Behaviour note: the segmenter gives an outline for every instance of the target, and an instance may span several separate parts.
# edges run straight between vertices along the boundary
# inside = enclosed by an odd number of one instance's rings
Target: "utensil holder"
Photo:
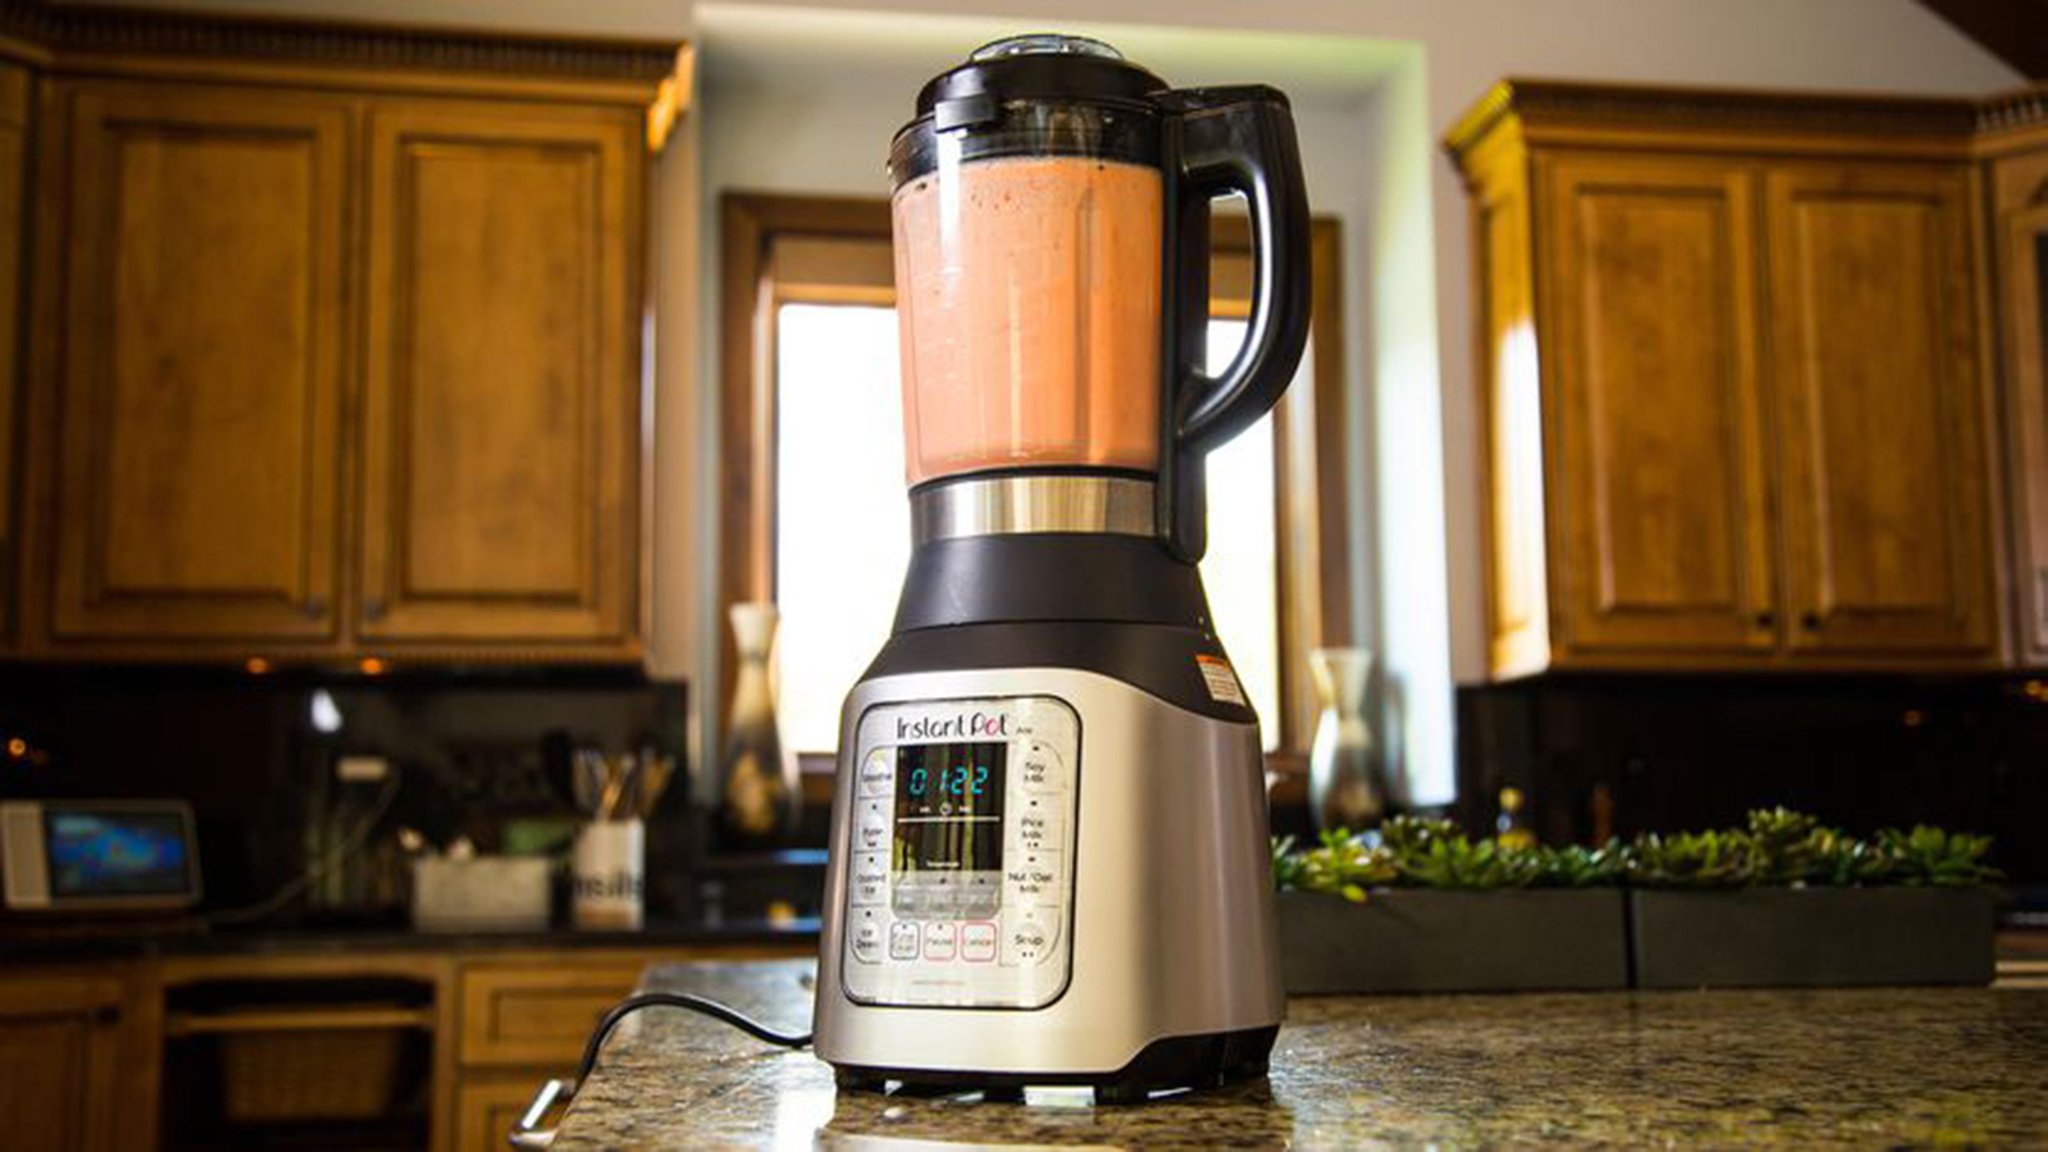
[[[642,926],[644,917],[645,859],[645,826],[640,819],[589,822],[578,832],[573,849],[572,876],[572,920],[577,929],[635,930]]]

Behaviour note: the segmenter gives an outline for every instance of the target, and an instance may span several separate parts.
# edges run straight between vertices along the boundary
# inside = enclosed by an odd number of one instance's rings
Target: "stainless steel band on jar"
[[[914,544],[961,537],[1037,533],[1089,533],[1152,537],[1156,531],[1155,485],[1150,481],[1124,476],[1049,473],[960,478],[922,487],[911,493]]]

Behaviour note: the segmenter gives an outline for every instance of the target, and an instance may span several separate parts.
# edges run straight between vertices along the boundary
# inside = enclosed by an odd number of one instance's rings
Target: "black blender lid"
[[[1113,46],[1091,38],[1044,33],[1008,37],[977,48],[967,61],[928,82],[918,94],[916,117],[931,116],[938,131],[986,121],[1007,101],[1038,100],[1144,105],[1151,95],[1167,89],[1168,84],[1152,72],[1125,60]]]

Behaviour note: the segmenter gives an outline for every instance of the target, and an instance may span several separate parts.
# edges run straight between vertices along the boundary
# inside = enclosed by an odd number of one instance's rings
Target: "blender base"
[[[985,1073],[981,1072],[835,1065],[835,1084],[840,1091],[889,1092],[911,1095],[932,1095],[980,1091],[990,1100],[1021,1101],[1025,1087],[1092,1087],[1097,1105],[1143,1103],[1154,1091],[1205,1088],[1260,1078],[1267,1073],[1278,1024],[1229,1032],[1161,1038],[1147,1045],[1125,1067],[1107,1072]]]

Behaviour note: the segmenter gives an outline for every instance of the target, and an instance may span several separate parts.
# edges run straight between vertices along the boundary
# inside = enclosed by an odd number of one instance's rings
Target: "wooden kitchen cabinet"
[[[1513,82],[1498,87],[1447,139],[1471,193],[1477,373],[1485,433],[1490,658],[1497,677],[1556,669],[1927,668],[1987,666],[2000,660],[1994,515],[1996,471],[1984,427],[1990,380],[1982,364],[1971,145],[1977,114],[1972,101],[1824,98]]]
[[[199,86],[83,82],[63,90],[69,143],[50,191],[66,208],[65,306],[51,639],[322,640],[336,636],[338,563],[342,545],[342,401],[346,354],[347,107],[338,100],[299,95],[253,100],[241,90]]]
[[[360,636],[371,642],[577,643],[630,651],[635,633],[639,385],[638,300],[642,172],[638,118],[628,114],[438,101],[376,107],[370,115],[368,283]]]
[[[16,562],[20,536],[15,510],[19,457],[14,442],[21,400],[19,386],[22,371],[21,308],[25,266],[22,240],[26,233],[27,147],[30,113],[30,73],[22,66],[0,60],[0,652],[12,647],[16,636]]]
[[[642,432],[647,161],[688,95],[677,45],[457,36],[293,22],[289,29],[143,14],[118,17],[120,53],[90,49],[89,67],[67,53],[103,42],[105,13],[63,9],[38,17],[41,55],[23,67],[23,91],[39,92],[35,133],[9,132],[13,74],[0,63],[0,215],[9,211],[10,142],[32,141],[36,222],[30,259],[25,434],[8,436],[12,375],[0,383],[0,485],[20,480],[21,531],[0,514],[3,612],[19,606],[18,654],[31,659],[313,662],[637,662],[643,650]],[[14,310],[0,294],[0,366],[8,362]],[[16,442],[28,448],[18,468],[3,452]]]
[[[1996,270],[1994,303],[2000,337],[1999,361],[2003,370],[2013,534],[2016,649],[2021,663],[2037,667],[2048,665],[2048,94],[2040,91],[1996,105],[2001,129],[1986,135],[1990,198],[1989,247]]]
[[[456,1152],[500,1152],[508,1146],[507,1138],[533,1100],[542,1081],[523,1075],[506,1076],[466,1076],[458,1087],[455,1105],[454,1146]]]
[[[1788,649],[1794,653],[1918,653],[1981,656],[1994,651],[1995,633],[1987,490],[1992,476],[1985,455],[1968,169],[1964,165],[1909,166],[1833,163],[1771,166],[1765,173],[1768,283],[1784,551]]]
[[[5,1117],[7,1147],[105,1152],[141,1145],[150,1135],[132,1129],[133,1111],[125,1107],[123,1011],[128,999],[124,982],[112,975],[50,972],[13,974],[0,983],[0,1117]]]
[[[1720,160],[1592,156],[1560,156],[1544,164],[1544,235],[1556,239],[1550,267],[1556,394],[1557,539],[1562,549],[1556,594],[1564,633],[1584,651],[1659,649],[1740,654],[1769,650],[1775,642],[1776,591],[1757,334],[1757,302],[1752,292],[1759,219],[1754,188],[1741,164]]]

